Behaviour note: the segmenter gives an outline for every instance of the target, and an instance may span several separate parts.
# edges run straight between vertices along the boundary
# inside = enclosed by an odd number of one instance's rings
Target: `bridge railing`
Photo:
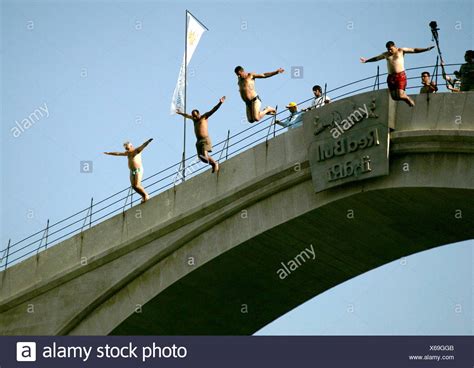
[[[73,235],[80,233],[98,223],[131,207],[140,200],[139,196],[134,194],[129,186],[107,197],[96,202],[91,198],[90,205],[65,218],[52,223],[48,219],[46,227],[20,240],[13,242],[10,239],[6,248],[0,251],[0,270],[5,269],[48,248]],[[277,112],[277,116],[270,116],[232,135],[228,130],[227,138],[214,145],[213,156],[221,162],[261,142],[265,142],[283,132],[286,128],[277,126],[274,122],[278,115],[284,115],[288,110]],[[186,179],[195,176],[210,167],[203,164],[193,155],[186,158],[144,179],[143,183],[150,195],[163,192],[180,184]],[[379,73],[379,67],[377,67],[377,74],[331,89],[325,85],[324,94],[331,97],[331,102],[359,93],[384,88],[387,73]],[[434,67],[431,77],[436,80],[442,74],[436,65],[421,66],[407,69],[408,80],[420,79],[420,73],[424,70],[430,71]],[[297,104],[301,106],[310,103],[315,96],[311,97]],[[448,69],[462,64],[447,64],[444,68]],[[422,87],[419,83],[406,89],[414,89]]]

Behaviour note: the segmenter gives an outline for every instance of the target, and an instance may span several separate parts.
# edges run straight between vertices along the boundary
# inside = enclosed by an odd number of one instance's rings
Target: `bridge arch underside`
[[[233,334],[249,335],[311,298],[339,284],[375,268],[402,257],[442,245],[473,238],[474,197],[470,189],[426,188],[382,189],[359,193],[322,206],[264,232],[224,253],[192,271],[162,291],[143,306],[140,313],[132,313],[111,331],[112,335],[137,334],[184,335]],[[308,260],[282,280],[277,270],[311,245],[315,251],[315,260]]]

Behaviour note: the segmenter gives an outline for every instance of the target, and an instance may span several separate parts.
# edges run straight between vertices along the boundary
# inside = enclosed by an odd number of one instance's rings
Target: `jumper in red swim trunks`
[[[363,63],[378,61],[384,59],[387,61],[388,77],[387,82],[390,93],[393,100],[406,102],[410,106],[414,106],[415,102],[406,94],[405,90],[407,85],[407,81],[404,64],[404,58],[405,54],[425,52],[431,50],[434,46],[426,48],[415,48],[397,47],[393,41],[388,41],[386,44],[387,51],[377,56],[368,59],[361,57],[360,60]]]
[[[390,91],[399,90],[405,90],[407,85],[407,79],[405,71],[401,71],[403,72],[397,73],[389,74],[387,78],[387,84]]]

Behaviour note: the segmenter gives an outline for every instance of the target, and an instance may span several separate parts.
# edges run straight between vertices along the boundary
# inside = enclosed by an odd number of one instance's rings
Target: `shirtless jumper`
[[[143,176],[143,168],[141,154],[144,149],[153,139],[151,138],[145,142],[140,146],[136,148],[129,142],[124,143],[125,152],[103,152],[108,155],[119,156],[126,156],[128,159],[128,165],[130,172],[130,182],[131,186],[142,198],[142,203],[147,201],[149,197],[147,193],[141,183]]]
[[[368,59],[361,57],[360,62],[364,63],[377,61],[385,59],[387,62],[388,75],[387,80],[388,89],[393,100],[406,102],[409,106],[413,107],[415,103],[406,93],[407,80],[404,63],[405,58],[405,54],[426,52],[435,47],[433,46],[426,48],[415,48],[397,47],[393,41],[388,41],[386,44],[387,51],[377,56]]]
[[[176,113],[188,119],[192,120],[194,124],[194,130],[197,141],[196,142],[196,148],[198,157],[201,161],[211,165],[212,169],[212,173],[219,171],[219,166],[218,162],[213,159],[209,154],[209,152],[212,152],[212,144],[208,132],[208,121],[209,117],[213,115],[220,107],[225,100],[225,96],[222,96],[217,104],[209,111],[201,115],[199,110],[193,109],[191,115],[184,112],[177,110]]]
[[[268,78],[284,72],[282,68],[277,69],[276,71],[259,74],[251,72],[246,72],[241,66],[237,66],[234,71],[238,79],[239,92],[242,99],[246,106],[246,113],[248,122],[252,123],[260,121],[265,115],[272,115],[276,114],[276,109],[269,106],[261,110],[261,100],[255,89],[255,80],[261,78]]]

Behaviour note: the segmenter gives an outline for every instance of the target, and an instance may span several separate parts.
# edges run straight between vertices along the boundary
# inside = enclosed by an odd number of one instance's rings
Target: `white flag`
[[[204,31],[207,30],[189,13],[187,13],[187,26],[186,49],[186,67],[189,63]],[[184,112],[184,101],[185,77],[185,67],[184,60],[185,56],[183,56],[183,61],[179,73],[177,84],[174,91],[171,104],[171,114],[174,114],[178,110]]]

